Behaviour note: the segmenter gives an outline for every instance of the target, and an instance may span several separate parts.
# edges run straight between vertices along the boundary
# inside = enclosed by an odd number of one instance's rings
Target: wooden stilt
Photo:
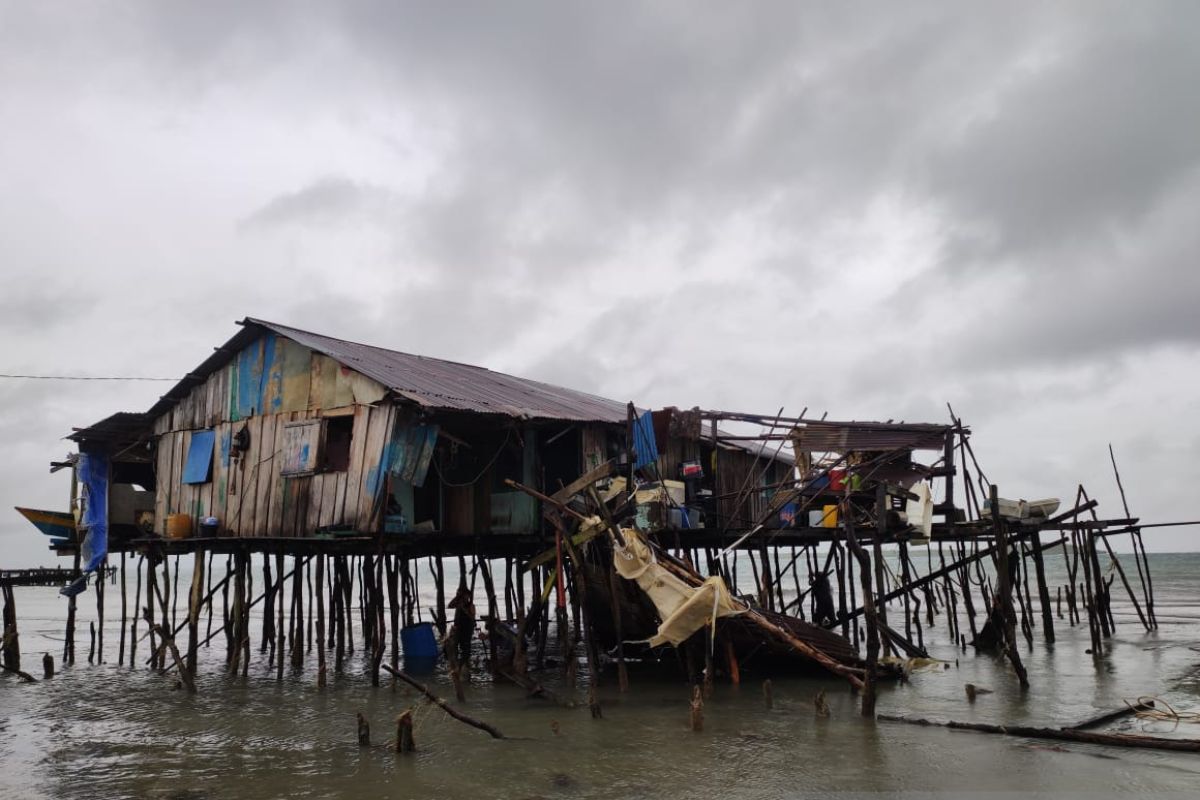
[[[1016,646],[1015,637],[1015,616],[1012,604],[1012,585],[1009,573],[1009,548],[1006,524],[1000,516],[997,487],[993,484],[990,488],[990,505],[998,555],[996,560],[998,581],[997,591],[999,608],[1002,622],[1001,628],[1003,649],[1017,674],[1021,688],[1028,688],[1029,684],[1028,677]]]
[[[96,637],[96,664],[103,663],[104,653],[103,642],[104,626],[106,570],[108,562],[106,557],[101,561],[98,571],[95,584],[96,590],[97,616]]]
[[[122,551],[120,560],[119,575],[121,599],[121,619],[119,633],[118,667],[124,665],[126,635],[127,599],[126,574],[126,552]]]
[[[276,675],[277,681],[282,681],[284,669],[284,664],[286,649],[286,640],[284,623],[285,609],[285,588],[284,557],[283,553],[277,553],[275,560],[276,572],[278,576],[277,581],[277,587],[275,591],[276,615],[276,629],[274,639],[274,643],[276,654]]]
[[[327,647],[325,625],[325,555],[321,554],[316,557],[316,574],[315,578],[316,586],[316,633],[318,668],[317,687],[323,689],[326,684],[326,657]]]
[[[131,617],[129,643],[130,647],[129,654],[129,668],[134,668],[136,664],[136,650],[138,641],[137,630],[140,617],[142,580],[141,573],[141,567],[146,557],[140,556],[135,569],[136,580],[133,610]]]
[[[187,669],[194,677],[197,669],[198,625],[202,602],[200,594],[204,584],[204,571],[205,559],[202,549],[195,552],[191,590],[189,596],[188,617],[187,621],[188,633],[188,644],[186,660]]]
[[[297,557],[293,572],[293,608],[291,618],[290,655],[292,668],[298,671],[303,667],[304,649],[304,608],[303,593],[304,589],[303,576],[304,563]]]
[[[399,583],[399,575],[400,571],[396,557],[388,557],[384,556],[388,597],[391,640],[391,666],[395,669],[399,669],[400,648],[399,641],[399,636],[401,605],[401,595]]]
[[[876,603],[872,590],[871,563],[865,551],[859,543],[855,531],[853,517],[844,504],[839,512],[844,521],[847,544],[851,552],[858,561],[867,639],[866,671],[863,682],[861,712],[863,717],[874,718],[876,702],[876,688],[880,647]],[[877,492],[877,519],[885,514],[884,504],[886,499],[882,485]]]

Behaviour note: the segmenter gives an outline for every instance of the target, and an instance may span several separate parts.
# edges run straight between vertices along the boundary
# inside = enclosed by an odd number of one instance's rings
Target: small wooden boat
[[[50,511],[16,507],[18,511],[45,535],[54,539],[64,539],[68,542],[74,538],[76,527],[75,519],[71,513],[65,512]]]

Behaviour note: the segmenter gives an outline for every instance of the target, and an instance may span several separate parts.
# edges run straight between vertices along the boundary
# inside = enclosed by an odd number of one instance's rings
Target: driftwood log
[[[1177,739],[1116,733],[1101,733],[1068,728],[1041,728],[1022,726],[1009,726],[951,721],[941,722],[918,718],[910,718],[887,715],[877,715],[878,720],[924,726],[932,726],[1027,738],[1044,739],[1111,746],[1200,753],[1200,739]]]
[[[391,674],[412,686],[423,694],[432,702],[437,705],[450,716],[466,724],[486,732],[494,738],[499,739],[507,738],[498,729],[486,723],[471,717],[451,707],[447,702],[430,691],[426,686],[402,671],[391,667],[386,664],[380,664],[381,668]]]

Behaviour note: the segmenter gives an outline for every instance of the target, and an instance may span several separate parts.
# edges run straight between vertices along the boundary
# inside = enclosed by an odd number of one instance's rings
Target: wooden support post
[[[276,673],[277,681],[282,681],[284,668],[284,662],[287,643],[284,624],[286,584],[284,570],[284,556],[281,552],[276,554],[277,587],[275,592],[276,618],[275,646],[276,650]]]
[[[997,593],[1002,625],[999,625],[1002,638],[1002,646],[1016,672],[1022,688],[1028,688],[1029,684],[1028,677],[1017,648],[1015,640],[1015,616],[1012,603],[1012,586],[1008,566],[1009,547],[1007,535],[1007,526],[999,514],[998,493],[997,487],[993,483],[990,487],[990,506],[998,553],[996,561],[998,582]]]
[[[303,570],[304,564],[297,555],[293,572],[293,608],[290,628],[291,632],[290,647],[291,666],[295,670],[299,670],[303,667],[304,651],[304,597]]]
[[[769,610],[774,611],[775,609],[773,584],[772,584],[770,563],[765,543],[760,543],[759,552],[761,571],[761,581],[759,584],[759,601],[761,605]]]
[[[878,661],[880,650],[880,637],[878,627],[877,608],[872,589],[871,564],[867,554],[857,540],[853,518],[844,504],[839,513],[843,516],[848,548],[858,562],[866,625],[867,647],[866,671],[863,683],[861,712],[864,717],[874,718],[876,702],[876,686],[878,674]],[[881,485],[877,498],[877,512],[883,504],[883,488]]]
[[[370,746],[370,730],[369,723],[361,712],[356,713],[357,725],[357,740],[360,747],[366,747]]]
[[[902,540],[899,544],[899,556],[901,571],[901,579],[902,587],[906,588],[910,586],[909,564],[907,543]],[[910,592],[906,591],[903,597],[905,624],[905,635],[908,640],[912,640],[912,615],[910,603]],[[877,518],[877,527],[881,524],[886,525],[886,516],[882,519]]]
[[[1154,611],[1154,601],[1152,589],[1152,580],[1141,534],[1141,529],[1135,527],[1131,534],[1131,542],[1133,546],[1135,564],[1137,565],[1139,577],[1146,606],[1146,617],[1153,629],[1158,627]],[[1110,442],[1109,446],[1110,458],[1126,518],[1130,518],[1131,514],[1115,458],[1115,454]]]
[[[235,558],[233,566],[233,586],[234,594],[232,606],[226,617],[226,640],[227,644],[226,661],[226,669],[230,675],[237,675],[240,667],[241,647],[241,632],[242,610],[247,600],[245,594],[245,583],[243,573],[243,554],[239,552]]]
[[[155,549],[151,547],[145,556],[146,572],[147,577],[146,584],[146,602],[141,615],[147,623],[149,631],[149,642],[152,655],[150,665],[152,669],[158,668],[158,656],[159,650],[156,640],[157,636],[154,622],[156,613],[157,589],[157,571],[155,561],[158,556]]]
[[[159,620],[162,630],[168,630],[168,626],[173,627],[170,623],[170,607],[168,601],[171,587],[169,557],[164,552],[160,557],[163,573],[161,589],[156,585],[155,592],[159,601]],[[166,659],[166,650],[160,650],[158,669],[163,669]]]
[[[306,655],[311,653],[313,636],[313,597],[312,570],[309,566],[305,571],[304,578],[305,588],[307,599],[304,616],[305,624],[305,636],[304,651]]]
[[[0,593],[3,597],[3,626],[0,638],[3,642],[0,654],[0,659],[7,670],[17,674],[21,672],[21,661],[14,588],[8,583],[0,585]]]
[[[435,569],[435,584],[437,611],[436,624],[440,635],[444,637],[447,631],[447,614],[444,577],[444,565],[442,555],[440,551],[434,559]]]
[[[260,640],[260,653],[266,653],[270,645],[272,658],[274,653],[274,609],[275,585],[270,564],[270,556],[264,553],[262,567],[263,583],[265,595]]]
[[[323,553],[316,556],[316,574],[315,578],[316,586],[316,630],[318,667],[317,684],[318,688],[324,688],[326,684],[326,655],[327,649],[325,622],[325,556]]]
[[[340,673],[343,668],[346,635],[345,628],[345,617],[343,603],[341,556],[334,556],[332,560],[332,592],[333,622],[336,629],[335,660],[335,671]]]
[[[740,670],[735,649],[731,640],[726,637],[725,644],[726,665],[731,684],[735,686],[740,685]]]
[[[198,627],[199,617],[202,606],[201,591],[204,585],[204,572],[205,560],[203,550],[197,549],[194,559],[193,574],[189,599],[187,625],[188,631],[188,644],[186,662],[187,669],[192,675],[196,675],[197,665],[197,653],[199,632]]]
[[[129,643],[130,647],[129,656],[129,667],[134,668],[136,664],[136,650],[138,641],[137,630],[141,616],[139,612],[141,600],[141,589],[142,583],[141,566],[145,558],[141,555],[135,568],[136,581],[135,586],[135,595],[132,614],[131,615]]]
[[[415,751],[415,745],[413,737],[413,709],[408,709],[401,713],[397,718],[397,728],[395,746],[395,752],[400,753],[406,753]]]
[[[872,531],[872,564],[874,571],[874,587],[877,600],[877,620],[884,625],[889,624],[886,605],[888,598],[885,594],[884,563],[882,548],[882,534],[886,526],[886,492],[881,484],[877,489],[875,519]],[[885,637],[882,642],[885,655],[893,649],[889,641]],[[842,511],[848,518],[853,512],[849,504],[844,504]],[[872,692],[871,706],[873,711],[874,701],[874,693]],[[864,604],[867,602],[864,596]]]
[[[1045,577],[1044,558],[1040,546],[1040,529],[1033,537],[1033,544],[1031,548],[1042,618],[1044,640],[1049,644],[1055,643],[1055,633],[1053,623],[1053,615],[1047,582]]]
[[[121,555],[119,573],[121,600],[121,620],[119,634],[118,666],[122,666],[124,662],[126,635],[127,599],[126,576],[126,553],[122,550]]]
[[[621,605],[619,598],[619,583],[615,568],[608,568],[609,577],[609,588],[611,599],[611,605],[614,629],[617,641],[618,688],[620,692],[627,692],[629,687],[628,675],[624,652],[624,638]],[[736,660],[732,669],[736,672]]]
[[[97,572],[95,585],[96,589],[97,617],[96,636],[96,664],[103,664],[104,654],[103,645],[106,578],[107,566],[107,556],[100,563]]]
[[[390,629],[391,659],[391,666],[395,669],[399,668],[400,649],[399,638],[401,603],[401,588],[399,584],[400,569],[395,556],[384,556],[384,562],[388,595]],[[404,587],[404,596],[408,595],[407,580]],[[407,576],[407,565],[404,570]]]
[[[53,677],[55,673],[54,657],[47,652],[43,656],[43,668],[44,678],[49,679]]]
[[[251,639],[250,610],[258,600],[243,604],[243,618],[240,624],[242,660],[242,676],[247,678],[251,649]],[[242,551],[243,565],[243,573],[246,581],[245,598],[254,597],[252,560],[248,551]],[[265,592],[268,587],[264,587]]]

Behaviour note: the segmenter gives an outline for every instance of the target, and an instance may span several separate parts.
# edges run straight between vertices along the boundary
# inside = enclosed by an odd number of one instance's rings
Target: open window
[[[324,418],[323,472],[343,472],[349,469],[354,417],[349,415]]]
[[[281,453],[282,460],[281,475],[287,477],[312,475],[318,472],[341,472],[349,470],[350,454],[354,417],[349,414],[316,419],[290,422],[285,424]]]

